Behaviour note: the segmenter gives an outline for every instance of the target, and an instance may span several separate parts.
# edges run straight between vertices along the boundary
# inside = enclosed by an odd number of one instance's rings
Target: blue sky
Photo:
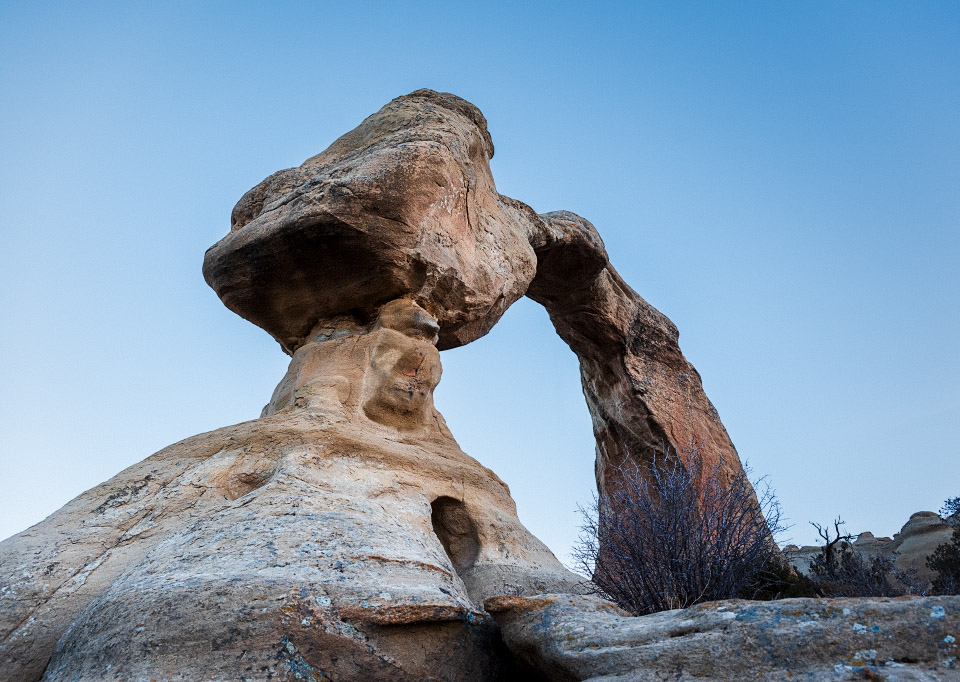
[[[277,169],[297,165],[394,97],[424,86],[461,95],[483,109],[497,149],[492,165],[498,189],[543,211],[568,209],[593,220],[624,279],[679,326],[680,340],[744,459],[775,484],[798,542],[815,539],[806,521],[844,516],[851,530],[893,534],[914,510],[937,509],[946,497],[960,494],[957,428],[960,405],[960,47],[960,6],[953,2],[505,3],[28,3],[0,3],[0,222],[5,250],[0,289],[0,538],[24,529],[84,490],[177,439],[256,416],[285,370],[287,358],[265,333],[224,309],[199,273],[204,250],[228,231],[230,209],[243,192]],[[555,335],[543,310],[524,299],[483,340],[443,354],[444,376],[436,400],[463,448],[509,482],[523,521],[562,557],[577,534],[575,507],[593,491],[593,441],[574,356]]]

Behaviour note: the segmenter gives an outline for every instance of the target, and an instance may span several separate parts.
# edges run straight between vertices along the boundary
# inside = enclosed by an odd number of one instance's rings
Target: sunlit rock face
[[[487,332],[513,301],[526,293],[546,306],[559,333],[577,354],[597,440],[598,482],[603,490],[617,484],[615,466],[627,458],[642,463],[663,446],[684,447],[693,438],[704,444],[704,459],[737,473],[740,462],[694,371],[678,349],[676,328],[618,277],[592,224],[570,213],[537,214],[528,206],[497,193],[488,164],[494,148],[480,110],[454,95],[423,90],[396,99],[300,167],[275,173],[244,195],[234,210],[231,231],[205,254],[203,275],[230,309],[268,331],[293,358],[260,418],[186,439],[159,452],[72,501],[40,524],[0,544],[0,680],[53,681],[181,679],[481,680],[532,679],[525,664],[507,651],[483,600],[506,593],[577,593],[583,586],[520,522],[507,487],[495,474],[461,451],[432,402],[441,375],[440,350],[469,343]],[[490,376],[509,390],[511,377]]]

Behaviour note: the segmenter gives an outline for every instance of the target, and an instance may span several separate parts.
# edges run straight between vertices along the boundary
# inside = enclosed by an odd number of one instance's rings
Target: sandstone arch
[[[0,544],[0,575],[10,577],[0,590],[0,679],[55,682],[98,679],[106,668],[119,679],[231,679],[308,676],[341,680],[438,678],[482,682],[506,678],[511,668],[482,600],[501,593],[507,583],[530,593],[575,593],[582,583],[521,525],[507,487],[495,474],[461,451],[431,399],[440,375],[439,350],[466,344],[486,334],[510,305],[525,294],[545,305],[558,332],[580,358],[582,381],[597,440],[597,477],[601,490],[616,483],[610,463],[625,457],[643,460],[662,438],[681,446],[691,433],[708,443],[703,457],[736,472],[740,462],[695,372],[679,351],[676,328],[618,277],[592,224],[570,213],[536,214],[528,205],[497,193],[489,167],[494,148],[481,111],[454,95],[420,90],[392,101],[303,165],[275,173],[244,195],[233,211],[231,231],[205,253],[203,275],[227,307],[269,332],[293,358],[260,418],[186,439],[166,448],[72,501],[41,523]]]
[[[705,466],[720,465],[729,479],[741,469],[739,457],[695,370],[680,351],[676,326],[625,283],[610,262],[600,235],[590,221],[563,210],[539,215],[526,204],[497,193],[489,165],[493,146],[485,117],[475,106],[449,93],[420,90],[394,100],[303,165],[273,174],[245,195],[234,210],[232,231],[205,254],[204,276],[229,308],[270,332],[289,353],[304,343],[311,329],[352,309],[372,319],[386,302],[401,297],[412,299],[438,321],[438,349],[453,348],[485,335],[512,303],[525,294],[546,308],[557,332],[579,358],[584,395],[593,420],[597,445],[596,474],[600,491],[616,483],[615,466],[627,459],[646,463],[664,444],[678,450],[697,440]]]

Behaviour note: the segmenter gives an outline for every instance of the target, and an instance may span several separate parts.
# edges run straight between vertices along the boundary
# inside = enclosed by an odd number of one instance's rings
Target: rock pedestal
[[[509,591],[577,591],[580,581],[520,524],[506,484],[458,448],[431,400],[440,372],[435,319],[410,301],[387,305],[370,329],[346,328],[308,340],[300,347],[262,418],[188,439],[162,451],[75,500],[41,524],[3,543],[2,574],[14,579],[2,585],[0,679],[45,680],[227,679],[492,680],[510,676],[513,664],[500,643],[498,629],[483,609],[483,599]]]

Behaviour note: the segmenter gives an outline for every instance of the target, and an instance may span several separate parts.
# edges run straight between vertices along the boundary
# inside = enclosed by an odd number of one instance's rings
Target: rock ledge
[[[767,602],[735,600],[706,603],[695,607],[630,618],[611,603],[592,596],[540,595],[533,597],[496,597],[486,600],[485,607],[500,625],[506,645],[513,653],[549,679],[558,681],[625,682],[700,682],[806,680],[960,680],[960,646],[960,596],[845,599],[790,599]]]

